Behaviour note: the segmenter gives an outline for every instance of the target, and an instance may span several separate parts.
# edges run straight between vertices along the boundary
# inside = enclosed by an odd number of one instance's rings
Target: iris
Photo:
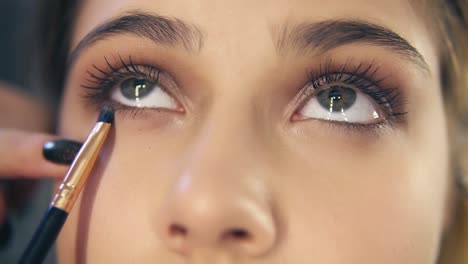
[[[317,99],[321,106],[328,110],[330,112],[342,112],[350,108],[355,103],[356,99],[356,92],[352,89],[347,87],[341,86],[332,86],[328,88],[321,91],[317,94]]]

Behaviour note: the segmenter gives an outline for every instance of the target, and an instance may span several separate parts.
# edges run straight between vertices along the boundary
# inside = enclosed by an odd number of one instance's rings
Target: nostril
[[[177,224],[171,224],[169,230],[169,235],[172,237],[183,237],[187,236],[188,230],[183,225]]]
[[[251,234],[246,230],[241,228],[234,228],[225,232],[222,237],[227,240],[232,241],[245,242],[253,240],[253,238]]]

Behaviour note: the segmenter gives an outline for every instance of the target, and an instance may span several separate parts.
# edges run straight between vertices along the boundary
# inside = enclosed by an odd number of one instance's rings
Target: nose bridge
[[[265,182],[260,172],[261,165],[255,161],[252,149],[255,136],[250,133],[248,121],[243,117],[226,118],[225,115],[212,115],[203,126],[196,138],[196,143],[190,153],[181,175],[176,176],[173,188],[169,192],[162,208],[160,220],[158,226],[161,236],[168,246],[177,252],[185,255],[189,254],[198,248],[221,248],[251,255],[257,255],[267,251],[272,246],[276,236],[275,223]]]
[[[224,161],[234,163],[244,162],[245,160],[238,156],[234,161],[231,156],[237,156],[240,152],[241,154],[248,143],[251,143],[250,136],[247,132],[248,128],[241,123],[238,118],[227,118],[224,120],[220,120],[221,118],[211,120],[200,136],[199,144],[195,150],[197,155],[193,158],[200,164],[209,164],[225,166]]]
[[[225,100],[225,103],[220,103],[213,107],[212,114],[204,123],[196,136],[195,143],[187,163],[187,167],[191,172],[192,175],[200,175],[200,177],[210,177],[216,173],[216,178],[220,178],[219,173],[212,172],[223,172],[224,180],[231,178],[230,174],[243,174],[250,168],[255,165],[256,153],[260,148],[258,139],[261,133],[253,128],[255,125],[252,116],[256,113],[252,113],[246,105],[239,109],[240,103],[230,100]]]

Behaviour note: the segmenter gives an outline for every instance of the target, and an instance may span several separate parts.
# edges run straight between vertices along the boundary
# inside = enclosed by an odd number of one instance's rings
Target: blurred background
[[[27,88],[27,82],[23,75],[28,74],[28,66],[31,62],[31,53],[33,42],[31,38],[31,23],[34,16],[34,11],[35,3],[40,1],[26,0],[0,0],[0,57],[2,61],[0,64],[0,80],[16,85],[20,87]]]
[[[4,91],[0,95],[0,128],[11,127],[32,131],[46,131],[50,129],[49,124],[50,116],[45,106],[37,102],[32,98],[24,97],[18,98],[9,95],[7,91],[23,92],[30,95],[34,89],[34,82],[30,80],[32,53],[34,42],[31,26],[35,15],[36,5],[41,1],[33,0],[0,0],[0,90]],[[7,219],[0,219],[0,246],[0,264],[17,263],[20,255],[31,237],[33,232],[48,204],[52,187],[50,180],[38,182],[24,179],[15,181],[0,179],[0,207],[8,211]],[[44,263],[50,264],[55,263],[53,251]],[[23,194],[18,197],[18,193]],[[3,220],[6,224],[2,225]]]

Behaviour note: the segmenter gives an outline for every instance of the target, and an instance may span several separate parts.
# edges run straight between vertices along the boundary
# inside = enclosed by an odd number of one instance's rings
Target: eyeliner
[[[51,247],[54,243],[85,183],[91,172],[100,151],[109,133],[111,127],[114,121],[114,113],[112,110],[105,108],[101,112],[95,126],[88,136],[82,147],[73,161],[66,174],[46,212],[21,258],[19,264],[33,264],[42,263]]]

